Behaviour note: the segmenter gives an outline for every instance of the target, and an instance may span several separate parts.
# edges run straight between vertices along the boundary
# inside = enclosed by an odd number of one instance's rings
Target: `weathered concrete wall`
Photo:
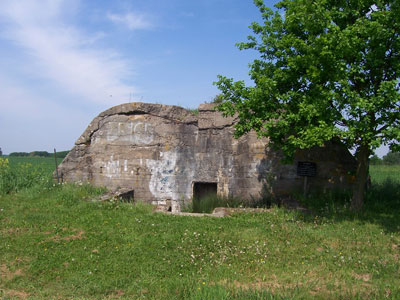
[[[121,188],[134,190],[135,198],[158,205],[178,205],[191,200],[193,196],[193,183],[198,182],[207,182],[216,183],[218,194],[226,196],[259,197],[263,185],[267,184],[275,195],[286,195],[296,189],[302,189],[303,179],[296,175],[297,161],[317,161],[317,177],[309,180],[309,188],[316,187],[321,188],[342,187],[350,184],[351,179],[347,173],[354,163],[349,152],[339,145],[330,142],[323,148],[299,151],[292,165],[281,165],[279,154],[268,148],[268,139],[258,139],[253,132],[238,139],[233,139],[233,130],[234,118],[224,118],[209,104],[200,105],[197,117],[181,107],[141,103],[131,103],[113,107],[96,117],[77,141],[75,146],[59,167],[64,181],[77,182],[75,181],[89,182],[98,186],[105,186],[112,190]]]

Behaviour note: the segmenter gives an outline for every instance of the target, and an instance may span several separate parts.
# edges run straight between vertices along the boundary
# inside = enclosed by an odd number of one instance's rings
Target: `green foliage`
[[[399,82],[400,68],[400,2],[392,0],[379,1],[295,0],[278,2],[275,12],[265,6],[262,0],[255,1],[262,15],[263,23],[252,23],[251,28],[254,33],[246,42],[238,44],[239,49],[253,49],[259,52],[260,57],[250,65],[250,75],[256,86],[246,87],[243,81],[237,81],[221,76],[216,84],[221,91],[225,100],[218,108],[229,116],[237,113],[240,119],[236,126],[236,136],[240,136],[253,129],[261,136],[266,136],[290,158],[298,148],[303,149],[321,145],[333,138],[338,138],[350,149],[356,149],[357,169],[357,184],[353,198],[356,208],[361,208],[363,192],[362,186],[366,179],[368,158],[372,151],[384,143],[389,145],[394,150],[399,147],[400,135],[400,86]]]
[[[382,160],[385,165],[400,165],[400,152],[390,152],[384,156]]]
[[[387,179],[381,182],[373,184],[367,193],[366,204],[367,210],[371,211],[375,210],[380,211],[385,211],[389,212],[392,211],[400,211],[400,180]]]
[[[254,60],[249,73],[257,86],[247,88],[242,81],[234,82],[230,79],[220,76],[217,84],[225,98],[230,100],[221,106],[222,110],[230,114],[238,111],[241,121],[236,128],[238,136],[253,129],[277,142],[285,141],[284,149],[290,153],[297,149],[320,145],[334,137],[340,137],[349,148],[363,144],[370,145],[372,150],[384,142],[388,142],[394,147],[400,134],[399,123],[399,80],[400,66],[399,62],[400,40],[398,32],[400,25],[398,18],[399,10],[399,3],[394,1],[383,1],[371,9],[371,1],[348,2],[340,1],[306,1],[282,1],[277,4],[278,11],[274,12],[265,6],[262,1],[255,1],[261,12],[264,20],[263,24],[253,23],[251,27],[256,36],[250,36],[248,42],[238,44],[240,49],[254,49],[260,53],[260,59]]]
[[[8,155],[11,157],[22,157],[29,156],[29,153],[25,152],[12,152]]]
[[[30,156],[46,157],[49,157],[51,154],[46,151],[32,151],[34,152],[30,152],[29,155]]]
[[[383,165],[381,164],[388,165],[400,165],[400,152],[388,152],[381,160],[377,155],[373,155],[370,159],[370,164],[373,165]]]
[[[224,96],[222,94],[218,94],[213,98],[212,103],[217,104],[222,104],[224,101]]]
[[[199,110],[196,108],[188,108],[186,109],[194,115],[198,115],[199,114]]]
[[[370,164],[373,165],[381,165],[383,163],[381,158],[379,158],[375,153],[374,155],[370,157]]]
[[[368,212],[377,211],[383,212],[386,211],[400,211],[400,166],[375,165],[371,165],[370,168],[371,184],[366,193],[366,201],[364,210]],[[341,190],[332,190],[334,191],[323,192],[312,192],[305,198],[300,195],[296,196],[304,206],[325,215],[331,215],[346,214],[346,210],[350,207],[351,201],[351,194],[349,191]]]
[[[34,151],[29,153],[27,152],[13,152],[8,155],[11,157],[25,157],[29,156],[34,157],[53,157],[54,155],[54,153],[50,153],[46,151]],[[65,158],[69,151],[59,151],[61,152],[56,152],[57,158]]]
[[[325,192],[318,191],[310,192],[305,199],[303,195],[299,195],[295,198],[299,199],[301,204],[312,211],[317,212],[321,215],[333,215],[342,214],[346,212],[350,206],[351,200],[351,192],[343,190],[330,190]]]
[[[66,157],[70,151],[68,149],[67,151],[64,151],[56,152],[57,159],[58,158],[62,159]]]

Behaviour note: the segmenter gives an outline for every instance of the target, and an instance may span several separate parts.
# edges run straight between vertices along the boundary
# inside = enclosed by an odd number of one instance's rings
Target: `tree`
[[[223,95],[222,94],[218,94],[213,98],[212,103],[216,104],[220,104],[223,103],[224,99]]]
[[[50,157],[52,155],[46,151],[32,151],[34,152],[30,152],[29,155],[30,156],[46,157]]]
[[[218,108],[227,115],[238,114],[239,120],[236,126],[236,137],[254,129],[260,136],[268,136],[273,144],[283,150],[287,157],[292,157],[296,149],[306,149],[316,145],[321,146],[327,141],[337,137],[350,149],[354,149],[357,166],[352,201],[352,209],[357,210],[362,208],[368,171],[368,159],[375,149],[383,143],[389,145],[393,151],[399,151],[400,129],[399,123],[400,115],[399,77],[400,71],[400,1],[395,0],[372,1],[368,0],[284,0],[275,5],[276,12],[265,6],[262,0],[254,0],[263,18],[263,24],[255,22],[250,26],[254,34],[248,37],[248,41],[238,44],[239,49],[252,49],[258,51],[260,57],[252,62],[249,74],[255,86],[246,86],[243,81],[236,81],[219,75],[217,84],[225,100]]]
[[[9,156],[14,157],[14,156],[17,157],[22,157],[29,156],[29,153],[25,152],[11,152],[9,155]]]
[[[383,156],[383,164],[388,165],[395,165],[400,164],[400,154],[399,152],[395,153],[394,152],[390,152]]]
[[[375,154],[369,158],[369,163],[372,165],[381,165],[383,162],[381,158],[380,158]]]

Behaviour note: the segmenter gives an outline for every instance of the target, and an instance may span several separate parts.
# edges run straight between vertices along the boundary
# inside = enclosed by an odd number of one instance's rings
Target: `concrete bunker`
[[[99,114],[78,139],[70,152],[58,168],[64,182],[88,182],[94,185],[107,187],[111,191],[123,190],[132,191],[132,199],[143,201],[176,211],[183,205],[190,203],[193,198],[208,191],[224,197],[238,197],[248,199],[260,197],[263,190],[267,190],[275,197],[286,197],[296,191],[302,192],[304,185],[304,179],[297,171],[299,162],[310,162],[316,165],[318,170],[314,177],[307,177],[307,190],[342,188],[349,187],[353,181],[354,159],[345,147],[335,141],[328,142],[322,147],[298,151],[292,164],[281,164],[281,153],[270,148],[267,137],[260,139],[252,132],[238,139],[233,138],[235,117],[224,118],[211,104],[199,105],[199,111],[196,115],[181,107],[146,103],[129,103],[113,107]]]

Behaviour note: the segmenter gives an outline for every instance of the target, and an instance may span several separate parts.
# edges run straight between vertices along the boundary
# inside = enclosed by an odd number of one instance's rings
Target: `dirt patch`
[[[385,297],[388,298],[391,296],[392,292],[388,287],[386,290],[385,288]]]
[[[330,250],[331,249],[338,249],[340,244],[339,240],[333,240],[328,242]]]
[[[75,233],[67,236],[61,236],[58,234],[57,234],[54,236],[50,237],[45,240],[40,243],[42,243],[50,241],[56,242],[65,241],[70,242],[68,241],[77,240],[81,240],[85,238],[84,236],[85,232],[84,230],[78,229],[72,229],[71,231]],[[66,229],[64,230],[63,228],[63,231],[67,231]]]
[[[260,281],[247,283],[237,282],[239,281],[234,281],[234,284],[235,288],[242,290],[262,290],[267,289],[273,291],[277,289],[281,289],[283,286],[282,284],[275,282]],[[290,289],[290,287],[291,286],[285,285],[287,289]]]
[[[275,275],[271,275],[266,278],[257,278],[253,281],[249,282],[245,282],[224,280],[220,281],[216,284],[231,288],[242,290],[254,290],[258,291],[265,290],[275,293],[300,290],[307,290],[311,297],[321,297],[325,299],[331,299],[335,298],[339,295],[350,298],[363,295],[363,297],[367,298],[376,292],[371,285],[372,275],[370,274],[353,274],[353,276],[361,281],[359,284],[355,285],[354,283],[348,282],[335,278],[335,274],[331,273],[322,274],[315,270],[311,270],[305,275],[308,279],[304,281],[288,280],[285,281]]]
[[[359,280],[361,280],[365,282],[367,282],[371,280],[372,276],[371,274],[359,274],[353,273],[353,277]]]
[[[18,228],[7,228],[3,229],[0,231],[2,235],[17,235],[22,234],[28,231],[28,229],[26,228],[20,228],[16,227]]]
[[[255,281],[249,282],[245,282],[233,281],[233,286],[237,289],[244,290],[269,290],[273,292],[276,290],[285,289],[289,289],[293,288],[298,285],[297,284],[293,284],[281,281],[278,280],[277,276],[273,274],[268,277],[268,279],[255,279]],[[229,284],[227,280],[220,282],[219,284],[226,286],[231,286],[232,284]]]
[[[70,235],[71,236],[62,237],[61,240],[66,241],[77,240],[77,239],[81,240],[85,237],[82,236],[85,234],[85,231],[82,230],[80,231],[76,234]]]
[[[13,298],[26,299],[31,295],[28,293],[23,291],[13,290],[5,290],[4,292],[4,296],[10,297]]]
[[[118,290],[114,291],[111,295],[110,294],[108,298],[111,299],[119,298],[123,296],[126,293],[122,290]]]
[[[19,276],[23,276],[24,274],[22,270],[23,269],[18,269],[12,272],[6,264],[1,264],[3,265],[0,265],[1,278],[9,281]]]

